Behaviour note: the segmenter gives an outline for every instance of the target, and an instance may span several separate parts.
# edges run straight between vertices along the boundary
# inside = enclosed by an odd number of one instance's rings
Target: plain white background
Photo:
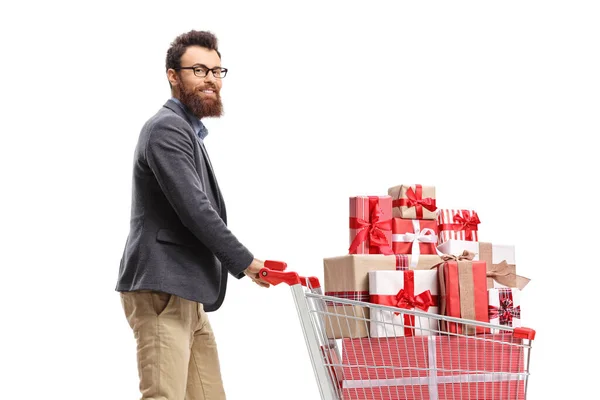
[[[598,113],[600,104],[599,9],[594,1],[455,1],[451,2],[263,1],[94,2],[32,1],[2,6],[0,17],[2,95],[1,114],[1,251],[2,317],[0,321],[1,397],[16,399],[133,399],[138,397],[134,339],[113,288],[128,228],[133,151],[141,125],[170,97],[163,58],[174,37],[190,29],[209,30],[219,36],[222,64],[230,69],[223,88],[224,118],[205,121],[210,133],[206,142],[227,203],[231,229],[259,259],[282,259],[301,274],[322,276],[322,258],[346,254],[348,246],[348,196],[386,194],[388,187],[402,183],[435,184],[439,207],[475,209],[479,214],[481,240],[516,245],[518,272],[533,279],[523,294],[523,322],[537,331],[531,362],[530,399],[589,398],[597,391],[594,362],[600,356],[596,336],[598,271],[596,186],[599,168],[595,140],[600,128]],[[217,338],[228,399],[317,399],[318,392],[289,289],[280,285],[265,291],[246,280],[231,280],[224,306],[210,317]]]

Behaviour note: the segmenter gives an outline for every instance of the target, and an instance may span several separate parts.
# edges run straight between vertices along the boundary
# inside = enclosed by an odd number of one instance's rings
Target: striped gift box
[[[439,209],[436,220],[439,232],[438,237],[438,244],[441,244],[449,240],[455,239],[455,240],[478,241],[478,226],[480,222],[478,215],[475,211],[463,209]]]

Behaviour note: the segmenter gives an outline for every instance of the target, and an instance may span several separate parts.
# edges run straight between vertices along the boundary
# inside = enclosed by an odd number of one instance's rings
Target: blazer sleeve
[[[194,160],[194,145],[189,133],[175,121],[169,121],[173,123],[163,124],[151,128],[146,149],[146,159],[157,180],[159,185],[183,224],[216,256],[224,267],[237,279],[244,277],[243,271],[252,263],[253,256],[247,248],[238,241],[212,206],[199,177]]]

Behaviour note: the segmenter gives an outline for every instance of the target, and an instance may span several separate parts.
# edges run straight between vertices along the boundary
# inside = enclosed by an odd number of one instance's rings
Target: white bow
[[[420,229],[420,224],[419,220],[414,219],[412,220],[413,228],[413,232],[408,232],[401,234],[392,234],[392,241],[399,242],[412,243],[412,248],[411,252],[412,254],[410,268],[414,268],[418,265],[418,261],[420,256],[420,243],[437,243],[438,238],[434,230],[430,228]]]

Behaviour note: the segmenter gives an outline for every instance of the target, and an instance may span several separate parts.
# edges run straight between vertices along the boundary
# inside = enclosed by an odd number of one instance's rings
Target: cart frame
[[[531,344],[535,336],[535,331],[528,328],[517,328],[429,313],[414,309],[404,309],[348,299],[323,295],[318,278],[313,277],[307,278],[299,276],[298,273],[285,271],[286,263],[270,261],[265,263],[265,268],[259,274],[262,279],[272,284],[287,283],[290,287],[300,322],[322,400],[339,400],[343,398],[339,378],[335,376],[335,369],[343,366],[333,361],[324,351],[333,352],[338,361],[342,359],[335,338],[330,338],[326,331],[325,317],[354,319],[365,321],[363,317],[328,311],[327,304],[335,304],[341,307],[356,306],[389,313],[399,313],[412,316],[416,319],[436,320],[438,325],[451,323],[499,332],[519,340],[520,343],[501,343],[517,347],[522,352],[525,363],[523,372],[510,373],[506,372],[495,372],[498,376],[490,378],[489,374],[477,374],[462,382],[495,382],[507,380],[524,381],[524,393],[522,398],[526,399],[529,374]],[[443,331],[443,335],[476,339],[477,335]],[[427,400],[438,399],[437,382],[429,393]],[[396,379],[400,386],[407,379]],[[378,387],[377,379],[370,387]],[[371,379],[367,379],[364,383],[368,386]]]

